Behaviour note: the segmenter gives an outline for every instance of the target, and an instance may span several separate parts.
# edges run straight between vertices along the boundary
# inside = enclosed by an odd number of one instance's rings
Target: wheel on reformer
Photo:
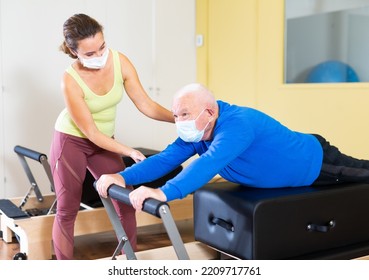
[[[27,257],[25,253],[24,253],[18,252],[20,253],[15,254],[13,258],[13,260],[27,260]]]

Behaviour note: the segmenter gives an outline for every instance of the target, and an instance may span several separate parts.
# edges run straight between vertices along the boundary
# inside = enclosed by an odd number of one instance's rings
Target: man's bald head
[[[180,100],[186,100],[189,102],[193,102],[194,104],[203,108],[209,108],[213,109],[217,106],[215,98],[209,89],[202,85],[197,83],[193,83],[185,86],[178,90],[174,96],[174,98],[173,103],[177,103],[182,101]]]

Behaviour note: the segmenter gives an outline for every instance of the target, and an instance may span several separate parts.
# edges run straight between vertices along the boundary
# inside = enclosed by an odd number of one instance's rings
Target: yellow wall
[[[254,104],[255,100],[256,62],[256,1],[234,0],[229,1],[223,0],[197,0],[197,34],[204,34],[204,46],[197,49],[198,69],[198,81],[207,85],[211,88],[217,98],[226,100],[232,103],[241,104]],[[245,11],[249,11],[247,16],[245,16]]]
[[[369,83],[345,84],[283,84],[284,0],[197,0],[197,32],[205,35],[205,45],[199,48],[197,53],[198,61],[198,81],[208,85],[218,98],[234,103],[255,107],[271,115],[294,130],[312,133],[320,133],[346,153],[361,158],[369,158]]]

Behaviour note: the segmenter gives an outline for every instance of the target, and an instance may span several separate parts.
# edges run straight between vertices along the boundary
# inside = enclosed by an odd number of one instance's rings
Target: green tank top
[[[68,67],[66,71],[73,77],[84,92],[84,98],[98,129],[107,136],[112,137],[115,130],[115,122],[117,105],[122,99],[124,89],[123,85],[124,83],[122,78],[120,61],[118,52],[112,49],[111,51],[113,55],[114,69],[114,84],[110,91],[101,96],[94,93],[85,83],[79,75],[73,68],[72,66]],[[55,127],[56,130],[61,132],[79,137],[86,138],[86,137],[80,130],[71,118],[66,107],[59,115],[56,122]]]

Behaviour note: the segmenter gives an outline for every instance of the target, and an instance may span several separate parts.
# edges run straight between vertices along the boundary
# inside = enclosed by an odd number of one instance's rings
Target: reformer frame
[[[119,242],[112,256],[112,260],[116,260],[122,249],[124,250],[127,260],[136,260],[137,258],[134,252],[124,229],[121,224],[110,198],[116,199],[116,200],[131,206],[131,203],[129,199],[129,194],[131,191],[114,184],[109,187],[108,192],[109,198],[101,198],[104,206],[107,212],[114,229]],[[189,260],[189,256],[180,235],[172,215],[168,204],[152,198],[144,200],[142,211],[161,219],[166,230],[169,238],[172,243],[175,252],[179,260]],[[96,181],[94,185],[96,188]]]
[[[17,145],[14,148],[15,153],[17,154],[23,168],[31,185],[28,191],[22,200],[19,206],[21,210],[26,204],[29,198],[32,194],[34,192],[38,201],[43,203],[44,199],[38,184],[35,179],[28,163],[26,157],[33,160],[40,162],[49,180],[50,184],[50,188],[53,193],[54,191],[54,186],[53,179],[50,166],[46,155],[22,146]],[[56,198],[46,214],[48,215],[54,213],[56,204]]]

